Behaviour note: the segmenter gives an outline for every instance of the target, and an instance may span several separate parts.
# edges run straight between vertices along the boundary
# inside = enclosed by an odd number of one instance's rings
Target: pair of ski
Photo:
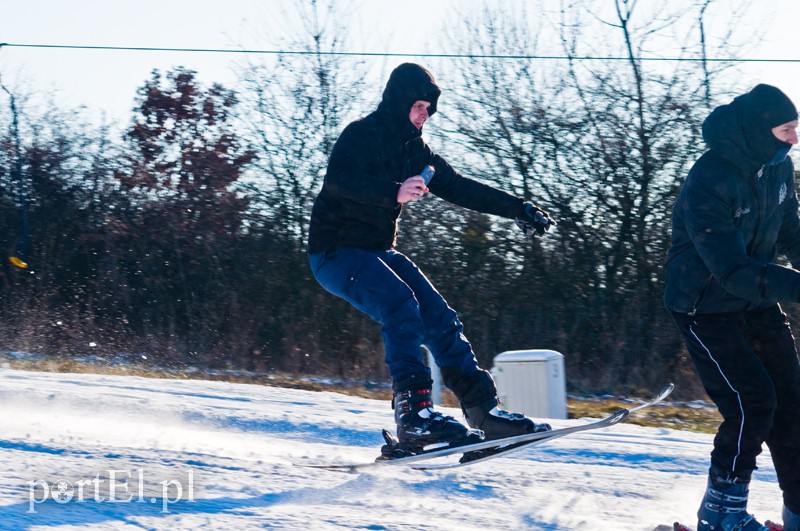
[[[769,531],[784,531],[783,525],[774,523],[770,521],[766,521],[764,524]],[[672,529],[674,531],[692,531],[692,529],[682,524],[675,522]],[[660,526],[654,531],[660,531],[660,529],[669,529],[668,526]]]
[[[524,448],[529,448],[571,434],[612,426],[626,419],[630,414],[661,402],[673,391],[674,385],[670,383],[662,389],[656,397],[646,403],[630,409],[620,408],[604,418],[585,424],[541,432],[526,434],[495,440],[453,445],[423,451],[407,456],[392,458],[380,458],[371,462],[344,464],[335,464],[301,465],[308,467],[330,470],[351,471],[394,465],[405,465],[417,470],[440,470],[462,467],[506,455]],[[457,462],[419,463],[461,453],[461,457]],[[384,436],[389,447],[397,441],[384,429]]]

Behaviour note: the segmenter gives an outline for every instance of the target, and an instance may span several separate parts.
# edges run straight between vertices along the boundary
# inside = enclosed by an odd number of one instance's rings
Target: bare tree
[[[272,352],[282,352],[281,359],[275,356],[268,360],[269,366],[291,370],[326,367],[339,371],[360,367],[369,372],[384,370],[375,351],[382,348],[377,328],[372,334],[352,332],[369,328],[368,320],[326,293],[311,278],[305,250],[306,233],[313,200],[320,188],[332,147],[346,123],[367,113],[370,102],[364,99],[364,74],[367,70],[363,60],[338,54],[347,50],[349,36],[347,4],[336,0],[314,0],[310,2],[296,1],[294,12],[280,14],[281,24],[293,18],[302,29],[280,45],[294,52],[280,55],[272,60],[247,65],[241,70],[244,130],[258,154],[253,175],[242,188],[254,200],[251,231],[261,235],[261,246],[270,250],[269,262],[263,265],[259,284],[267,301],[256,318],[262,321],[260,352],[265,356]],[[255,359],[257,365],[268,363],[263,359]]]
[[[260,154],[257,164],[259,175],[248,187],[250,193],[262,198],[262,207],[275,212],[279,227],[287,234],[303,237],[307,226],[311,202],[321,184],[329,153],[346,119],[355,119],[354,106],[362,101],[363,60],[334,55],[346,49],[348,34],[346,25],[347,15],[335,0],[314,0],[297,3],[297,14],[303,30],[282,45],[298,53],[280,55],[273,61],[249,64],[241,72],[244,88],[241,95],[245,106],[242,116],[247,125],[249,135]]]
[[[9,258],[13,264],[19,267],[28,267],[25,261],[29,245],[28,191],[23,171],[23,160],[21,144],[21,137],[19,121],[20,117],[15,94],[7,88],[0,76],[0,89],[7,94],[9,101],[9,108],[11,116],[11,121],[9,133],[12,149],[14,163],[10,167],[9,175],[16,185],[17,189],[17,207],[20,213],[20,239],[15,251]]]
[[[483,160],[475,161],[473,171],[549,208],[560,222],[555,232],[539,244],[523,249],[521,269],[504,273],[513,290],[504,294],[515,308],[545,305],[547,313],[530,308],[525,319],[507,318],[516,328],[536,331],[529,336],[540,345],[544,338],[568,352],[573,375],[594,386],[653,384],[654,371],[678,349],[665,314],[661,302],[661,263],[669,242],[670,208],[687,166],[701,152],[700,125],[709,108],[707,90],[720,69],[703,69],[698,57],[698,33],[690,31],[698,13],[686,13],[667,4],[646,7],[635,0],[615,0],[612,4],[596,2],[562,2],[557,34],[566,63],[523,58],[535,57],[550,28],[534,25],[524,12],[487,11],[479,21],[465,21],[471,58],[463,66],[453,133],[467,153],[478,152]],[[677,62],[646,62],[646,57],[663,52],[665,42],[672,43]],[[521,247],[512,237],[502,252]],[[531,36],[539,29],[545,36],[538,41]],[[496,59],[497,55],[516,56],[512,59]],[[606,56],[615,60],[586,60]]]

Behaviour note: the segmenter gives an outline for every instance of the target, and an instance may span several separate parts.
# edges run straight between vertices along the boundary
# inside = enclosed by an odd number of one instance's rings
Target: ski
[[[450,463],[436,463],[427,465],[413,466],[411,467],[418,470],[440,470],[456,468],[474,464],[503,456],[509,453],[541,444],[569,434],[570,433],[559,433],[563,430],[550,430],[550,437],[529,441],[524,441],[512,444],[501,444],[485,450],[467,450],[458,462]],[[660,402],[670,395],[675,385],[670,383],[663,388],[656,397],[645,403],[630,409],[623,409],[626,413],[623,417],[614,422],[599,426],[597,428],[615,424],[624,419],[631,413],[647,408]],[[493,441],[503,443],[505,440]]]
[[[609,426],[617,423],[626,418],[629,412],[625,409],[619,409],[610,415],[599,420],[582,425],[547,431],[521,435],[500,439],[488,441],[483,440],[470,444],[448,446],[444,448],[436,448],[404,457],[385,459],[380,459],[370,462],[346,464],[304,464],[299,466],[332,470],[354,471],[371,468],[395,465],[407,465],[430,459],[448,456],[455,454],[481,450],[526,442],[530,443],[536,441]]]
[[[565,432],[561,430],[550,430],[547,437],[531,440],[524,440],[520,442],[510,443],[506,439],[494,440],[495,446],[485,449],[472,449],[466,448],[461,458],[457,462],[424,464],[410,466],[417,470],[442,470],[463,467],[503,456],[521,449],[531,447],[574,433],[611,426],[627,418],[629,411],[625,409],[619,409],[609,416],[599,421],[576,427],[581,429]]]
[[[422,461],[444,457],[456,454],[463,454],[459,462],[412,466],[412,468],[420,470],[431,470],[444,469],[470,465],[542,443],[571,434],[608,427],[625,420],[629,414],[653,405],[661,401],[669,395],[674,388],[674,384],[667,384],[655,398],[646,403],[631,409],[620,408],[604,418],[585,424],[541,432],[526,434],[488,441],[482,440],[476,442],[458,443],[441,448],[435,448],[400,457],[378,459],[370,462],[343,464],[296,464],[296,466],[349,472],[380,467],[402,465],[413,465]],[[396,441],[388,431],[384,430],[387,446],[391,446]]]
[[[768,531],[784,531],[784,526],[770,521],[766,521],[764,525]],[[692,531],[691,528],[676,521],[671,529],[675,531]],[[668,526],[660,526],[654,531],[659,531],[662,529],[670,529]]]

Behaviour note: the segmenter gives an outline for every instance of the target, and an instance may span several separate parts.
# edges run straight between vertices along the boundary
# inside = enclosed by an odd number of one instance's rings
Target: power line
[[[468,59],[538,60],[585,61],[629,61],[630,57],[618,56],[579,56],[523,54],[475,54],[453,53],[411,53],[324,51],[246,49],[184,48],[111,46],[42,44],[0,43],[0,48],[5,47],[110,51],[172,52],[181,53],[210,53],[276,55],[314,55],[360,57],[410,57]],[[704,58],[668,57],[637,57],[636,61],[671,62],[703,62],[726,63],[800,63],[800,59],[756,58]]]

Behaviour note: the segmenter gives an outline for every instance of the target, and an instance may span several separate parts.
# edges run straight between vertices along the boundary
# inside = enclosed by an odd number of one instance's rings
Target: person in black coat
[[[703,135],[709,149],[692,167],[674,205],[671,247],[666,258],[665,302],[683,336],[702,383],[724,418],[714,440],[707,490],[698,513],[698,530],[727,529],[765,529],[747,513],[748,485],[764,442],[770,449],[784,499],[784,520],[788,530],[800,531],[800,387],[800,365],[789,321],[778,302],[800,302],[800,243],[800,221],[792,161],[786,155],[797,142],[798,113],[792,101],[777,88],[762,84],[728,104],[716,108],[703,123]],[[779,254],[785,257],[795,268],[778,263]]]
[[[313,205],[307,245],[314,278],[329,292],[344,299],[382,325],[386,361],[393,383],[395,416],[399,441],[415,446],[464,438],[469,431],[459,422],[434,410],[431,400],[431,372],[422,359],[421,345],[428,347],[442,371],[443,383],[457,395],[470,427],[483,430],[488,440],[550,428],[544,424],[537,424],[522,415],[499,410],[496,385],[488,372],[480,368],[457,315],[413,262],[395,249],[398,220],[406,203],[417,201],[428,192],[459,206],[515,220],[527,234],[543,234],[553,223],[548,214],[529,202],[459,174],[443,158],[432,152],[421,137],[423,124],[436,112],[440,90],[430,72],[417,64],[404,63],[392,71],[377,110],[345,127],[332,150],[323,185]],[[436,171],[427,183],[421,174],[428,165]]]

